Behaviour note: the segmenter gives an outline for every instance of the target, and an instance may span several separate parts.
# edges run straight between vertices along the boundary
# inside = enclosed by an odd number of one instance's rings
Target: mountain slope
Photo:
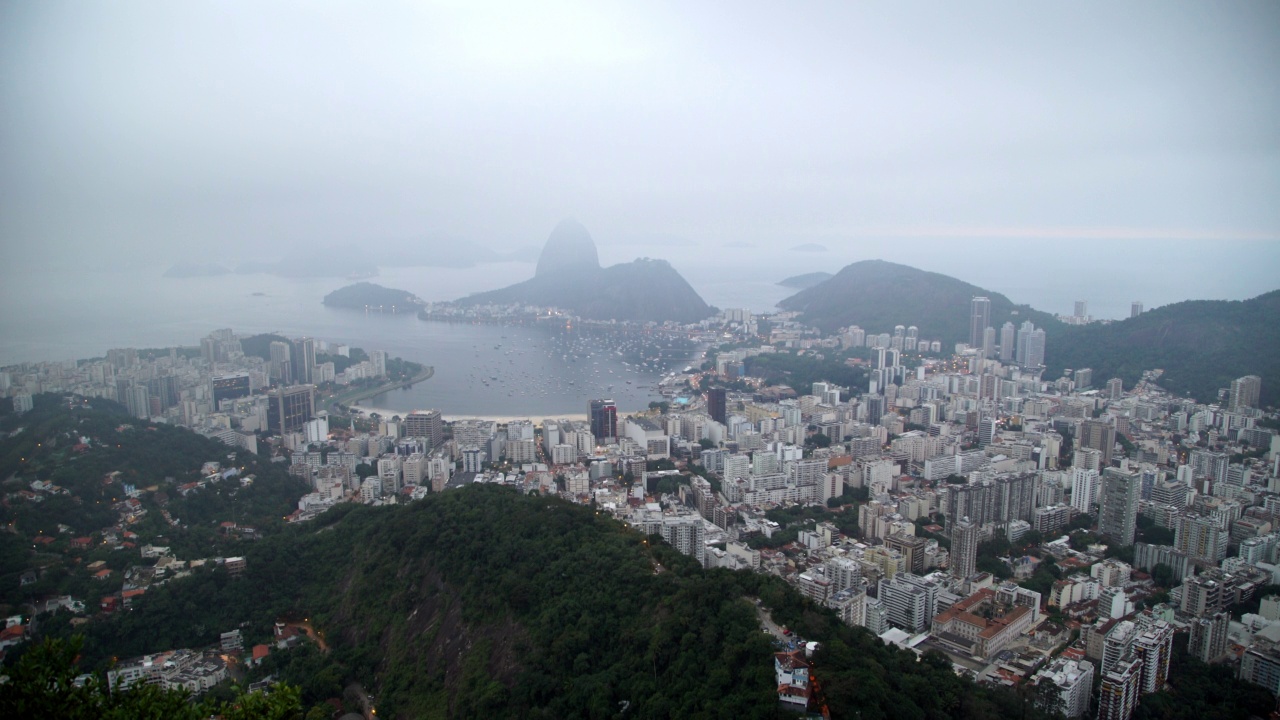
[[[587,229],[575,220],[567,218],[561,221],[553,230],[544,246],[537,262],[535,276],[546,276],[566,272],[588,272],[600,269],[597,249]]]
[[[221,570],[204,571],[147,593],[130,612],[92,623],[85,654],[96,659],[216,641],[222,628],[241,626],[249,646],[283,616],[307,622],[328,645],[276,652],[249,679],[269,671],[302,688],[306,706],[340,694],[347,683],[358,682],[377,697],[378,717],[510,717],[761,718],[792,717],[777,707],[772,643],[761,631],[752,597],[758,597],[777,621],[824,645],[814,658],[825,701],[836,717],[851,717],[856,708],[869,717],[968,717],[960,709],[978,704],[990,707],[994,717],[1018,711],[1018,699],[1008,691],[983,689],[954,674],[947,660],[927,654],[924,662],[838,620],[832,611],[810,603],[778,577],[756,573],[701,570],[696,562],[584,507],[488,485],[473,485],[402,506],[375,508],[345,505],[308,524],[248,547],[245,574],[234,579]]]
[[[1130,388],[1145,370],[1159,368],[1165,371],[1159,383],[1177,394],[1188,394],[1202,402],[1214,402],[1218,388],[1228,387],[1233,379],[1251,374],[1263,377],[1262,404],[1280,403],[1280,291],[1275,291],[1244,301],[1188,301],[1160,307],[1119,322],[1078,327],[1067,326],[1048,334],[1046,346],[1047,377],[1058,377],[1063,368],[1092,367],[1095,387],[1112,377],[1121,377]]]
[[[458,301],[462,305],[521,303],[540,306],[555,306],[593,320],[696,322],[711,315],[713,311],[680,274],[665,260],[646,259],[600,268],[594,243],[583,227],[574,221],[565,220],[553,231],[539,259],[535,276],[529,280],[497,290],[474,294]]]
[[[1065,368],[1092,368],[1095,386],[1112,377],[1120,377],[1132,388],[1144,370],[1163,369],[1159,384],[1179,394],[1188,394],[1202,402],[1214,402],[1218,390],[1239,377],[1253,373],[1263,378],[1262,404],[1280,403],[1280,290],[1243,301],[1189,301],[1161,307],[1124,321],[1071,326],[1026,305],[1016,305],[1001,294],[940,274],[878,260],[853,263],[825,282],[795,294],[779,303],[782,309],[801,312],[800,320],[829,332],[854,324],[869,332],[888,332],[897,324],[918,326],[923,339],[942,339],[944,349],[956,342],[968,342],[970,302],[975,295],[991,299],[991,325],[998,329],[1007,320],[1019,326],[1025,319],[1046,330],[1046,379],[1059,378]]]
[[[957,342],[968,342],[970,303],[974,296],[985,296],[991,299],[991,323],[998,329],[1006,320],[1018,325],[1027,319],[1040,326],[1056,327],[1061,324],[1053,317],[1024,305],[1016,305],[1004,296],[944,275],[881,260],[869,260],[850,264],[828,280],[782,300],[779,305],[782,309],[801,312],[800,320],[828,332],[856,324],[868,332],[890,332],[895,325],[917,325],[921,339],[940,339],[945,349]]]
[[[828,280],[834,276],[830,273],[824,272],[815,272],[792,276],[778,282],[777,285],[797,289],[805,289],[812,287]]]

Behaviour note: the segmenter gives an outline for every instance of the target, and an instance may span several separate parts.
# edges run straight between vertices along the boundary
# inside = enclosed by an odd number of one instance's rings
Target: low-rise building
[[[800,650],[775,653],[775,671],[779,702],[786,706],[799,711],[807,709],[811,697],[810,666]]]
[[[988,657],[1004,649],[1016,638],[1031,628],[1035,615],[1030,608],[1022,605],[1003,605],[997,602],[997,593],[990,589],[982,589],[940,613],[932,620],[931,633],[935,640],[965,655],[983,658]]]

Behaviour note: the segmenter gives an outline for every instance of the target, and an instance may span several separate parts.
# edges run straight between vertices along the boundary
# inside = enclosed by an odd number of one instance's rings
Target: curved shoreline
[[[360,391],[348,396],[342,393],[336,394],[325,401],[327,405],[338,404],[350,406],[362,400],[402,387],[410,387],[420,382],[431,379],[434,375],[434,366],[427,366],[423,372],[407,381],[403,382],[399,381],[380,385],[376,387]]]

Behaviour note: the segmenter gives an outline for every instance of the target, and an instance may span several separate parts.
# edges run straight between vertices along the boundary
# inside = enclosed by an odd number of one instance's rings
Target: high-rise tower
[[[1013,362],[1016,357],[1016,329],[1012,322],[1005,322],[1000,331],[1000,338],[999,343],[1000,347],[999,358],[1003,363]]]
[[[409,437],[416,437],[427,438],[431,450],[439,449],[443,442],[443,422],[441,412],[437,410],[415,410],[404,417],[402,425],[404,436]]]
[[[950,556],[950,575],[962,580],[972,576],[976,573],[976,560],[978,541],[978,526],[966,516],[956,522],[952,529]]]
[[[616,406],[612,399],[594,399],[589,402],[589,417],[592,433],[598,442],[617,437],[617,429]]]
[[[290,343],[278,341],[272,341],[269,346],[270,362],[269,371],[271,379],[281,385],[288,385],[293,383],[292,347]]]
[[[1136,519],[1138,514],[1141,491],[1141,475],[1135,472],[1127,472],[1117,468],[1108,467],[1103,470],[1102,483],[1102,493],[1099,516],[1099,533],[1119,546],[1128,546],[1133,544],[1136,533]]]
[[[1101,454],[1101,464],[1102,468],[1110,467],[1113,449],[1116,441],[1116,431],[1114,425],[1102,420],[1085,420],[1080,423],[1079,436],[1077,443],[1078,447],[1098,450]]]
[[[308,337],[302,337],[293,341],[292,363],[293,367],[293,378],[295,382],[307,384],[313,382],[313,375],[315,363],[315,339]]]
[[[305,384],[273,389],[268,394],[268,428],[272,433],[281,434],[299,431],[314,416],[315,390],[313,385]]]
[[[974,297],[971,302],[971,311],[969,345],[973,348],[982,348],[985,330],[990,324],[991,301],[986,297]]]
[[[724,388],[712,388],[707,391],[707,399],[708,413],[713,420],[722,424],[726,423],[726,392]]]
[[[1235,411],[1248,407],[1258,407],[1262,380],[1258,375],[1248,375],[1232,381],[1230,388],[1229,409]]]
[[[997,340],[997,333],[995,328],[987,326],[983,331],[982,350],[982,357],[985,359],[993,359],[995,356],[995,347]]]

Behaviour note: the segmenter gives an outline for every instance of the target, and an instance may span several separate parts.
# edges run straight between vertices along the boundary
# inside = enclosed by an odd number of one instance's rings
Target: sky
[[[0,281],[33,265],[125,266],[145,261],[278,259],[291,253],[357,248],[364,257],[391,257],[406,244],[445,240],[505,249],[540,245],[560,217],[575,216],[593,232],[604,258],[626,259],[630,248],[668,248],[672,257],[712,257],[746,245],[782,254],[813,242],[838,257],[884,256],[903,261],[902,247],[950,248],[954,262],[991,263],[991,252],[1068,258],[1081,273],[1115,247],[1165,248],[1174,256],[1256,246],[1256,262],[1233,265],[1245,287],[1274,287],[1280,210],[1280,2],[1129,2],[1031,3],[485,2],[20,2],[0,1],[0,237],[6,259]],[[1074,242],[1098,251],[1070,254]]]

